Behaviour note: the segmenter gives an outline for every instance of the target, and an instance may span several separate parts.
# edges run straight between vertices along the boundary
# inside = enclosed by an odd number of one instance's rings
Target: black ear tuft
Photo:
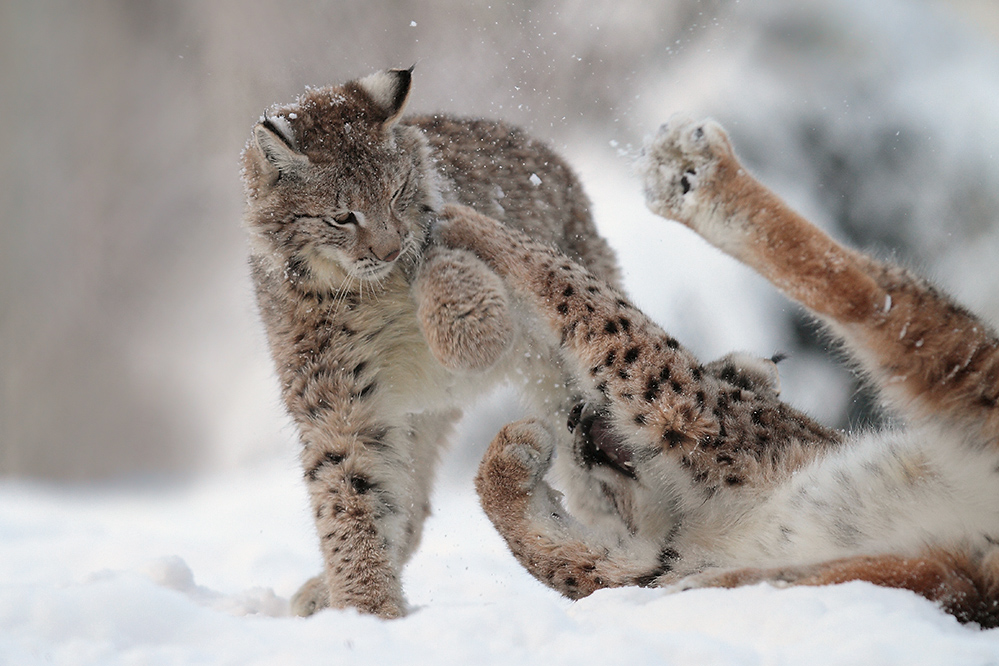
[[[401,116],[410,93],[413,67],[406,69],[394,69],[381,71],[358,80],[357,84],[384,116],[382,119],[386,125],[396,122]]]

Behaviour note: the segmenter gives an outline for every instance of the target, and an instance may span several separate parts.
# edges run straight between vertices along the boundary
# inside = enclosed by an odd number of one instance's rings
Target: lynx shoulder
[[[473,253],[431,245],[427,230],[446,202],[466,204],[568,254],[611,283],[618,279],[612,252],[594,228],[586,198],[572,171],[546,145],[503,123],[438,116],[402,118],[411,83],[410,70],[389,70],[335,87],[307,90],[295,103],[270,108],[255,126],[242,157],[251,272],[284,402],[301,438],[301,459],[324,562],[324,572],[304,586],[292,604],[302,614],[330,604],[391,617],[406,612],[399,573],[420,540],[438,454],[463,406],[476,395],[509,375],[560,377],[561,369],[512,351],[527,344],[532,333],[520,326],[503,282]],[[566,401],[565,396],[544,396],[554,406]]]

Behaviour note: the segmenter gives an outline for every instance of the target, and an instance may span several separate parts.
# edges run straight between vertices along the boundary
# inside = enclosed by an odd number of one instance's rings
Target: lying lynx
[[[400,583],[400,570],[417,545],[427,513],[435,463],[461,408],[478,394],[506,377],[523,378],[546,413],[570,408],[558,360],[526,353],[534,346],[530,331],[520,329],[502,281],[470,252],[429,246],[428,227],[445,201],[466,204],[574,257],[603,279],[617,281],[612,251],[596,233],[585,198],[573,173],[551,150],[515,129],[496,122],[459,120],[441,115],[401,119],[411,82],[410,70],[391,70],[337,87],[308,90],[296,103],[271,109],[255,127],[243,156],[252,275],[287,411],[296,425],[302,443],[301,458],[326,570],[303,587],[293,600],[293,610],[303,615],[330,604],[394,618],[406,610]]]
[[[999,342],[986,324],[907,271],[844,248],[796,214],[742,168],[718,124],[676,122],[662,128],[640,161],[650,209],[693,229],[717,247],[752,267],[826,323],[908,426],[879,433],[844,434],[826,429],[778,400],[774,363],[737,354],[704,366],[600,278],[548,248],[467,209],[449,207],[437,232],[446,246],[471,250],[502,277],[512,296],[549,335],[543,340],[571,373],[578,404],[568,419],[576,441],[569,457],[594,490],[590,497],[568,497],[569,511],[545,481],[560,427],[529,418],[500,431],[484,457],[476,481],[483,508],[522,564],[538,579],[573,599],[612,586],[729,587],[765,581],[783,585],[817,585],[859,580],[913,591],[935,601],[962,621],[994,628],[999,622]]]

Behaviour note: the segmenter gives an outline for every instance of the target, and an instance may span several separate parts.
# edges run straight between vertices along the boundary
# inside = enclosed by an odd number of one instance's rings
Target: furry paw
[[[726,134],[719,124],[709,120],[697,122],[675,117],[660,127],[657,133],[644,147],[636,167],[643,179],[647,206],[656,214],[679,221],[699,232],[696,216],[702,204],[710,203],[713,194],[711,185],[721,166],[735,158]]]
[[[476,486],[483,501],[487,501],[487,496],[500,502],[509,501],[510,497],[505,500],[499,496],[522,495],[530,492],[538,485],[550,466],[554,449],[554,438],[537,419],[525,419],[506,426],[499,432],[490,445],[480,465],[476,480]]]
[[[307,617],[330,605],[330,596],[328,588],[322,576],[317,576],[306,581],[292,597],[290,603],[291,612],[294,616]]]
[[[501,279],[482,262],[468,252],[440,248],[422,266],[416,282],[417,313],[424,336],[432,353],[442,365],[453,370],[481,371],[493,366],[511,345],[514,331],[506,291]]]

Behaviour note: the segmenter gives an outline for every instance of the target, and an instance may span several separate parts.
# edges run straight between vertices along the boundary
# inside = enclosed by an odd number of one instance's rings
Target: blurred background
[[[757,279],[684,232],[645,213],[628,161],[643,137],[674,112],[714,116],[727,126],[743,159],[796,207],[843,239],[919,268],[993,321],[999,320],[999,9],[994,0],[656,0],[422,0],[307,2],[0,1],[0,475],[76,481],[196,473],[242,465],[290,450],[294,434],[283,417],[245,266],[238,157],[255,119],[272,103],[291,101],[306,87],[337,83],[387,67],[417,65],[409,109],[505,118],[551,142],[577,166],[592,196],[598,223],[619,253],[630,292],[657,319],[706,359],[738,347],[768,356],[779,349],[793,353],[783,366],[785,396],[835,426],[862,425],[877,419],[848,373],[828,359],[814,325]]]

